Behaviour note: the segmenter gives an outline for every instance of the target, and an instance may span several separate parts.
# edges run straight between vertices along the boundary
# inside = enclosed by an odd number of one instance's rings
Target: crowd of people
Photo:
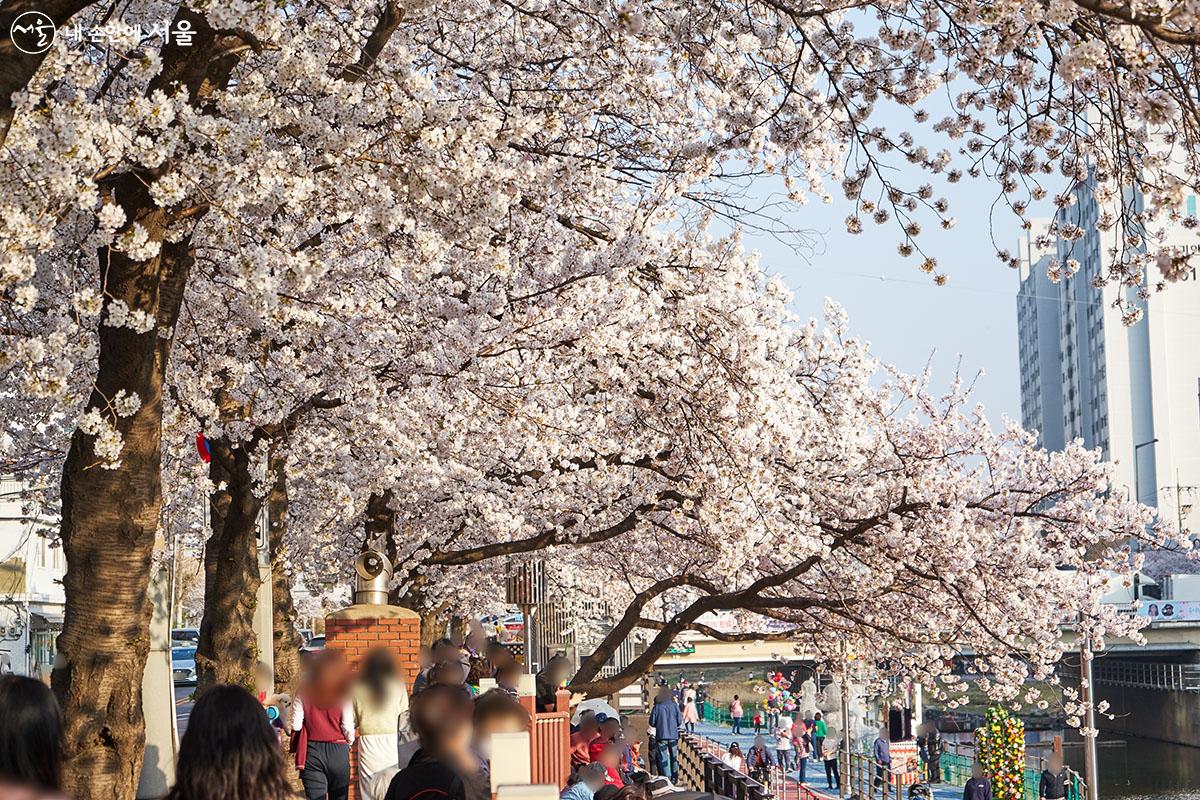
[[[785,713],[779,714],[772,729],[765,727],[763,717],[755,715],[753,744],[743,753],[740,744],[732,743],[723,759],[726,763],[762,783],[768,783],[770,770],[777,766],[786,774],[801,783],[809,783],[808,764],[824,768],[827,789],[839,790],[841,779],[838,759],[840,740],[827,736],[827,728],[820,712],[816,712],[811,719],[795,718]]]
[[[508,648],[494,642],[478,648],[442,639],[419,651],[419,671],[410,688],[391,650],[374,649],[353,667],[340,651],[331,649],[308,654],[295,696],[274,693],[270,669],[255,670],[256,694],[240,686],[220,685],[203,690],[194,706],[179,751],[174,782],[165,800],[278,800],[303,796],[309,800],[346,800],[351,790],[351,749],[356,745],[358,797],[364,800],[411,800],[435,795],[443,800],[491,800],[490,770],[492,736],[530,730],[531,716],[517,696],[524,668]],[[62,800],[63,721],[56,699],[44,682],[6,674],[0,684],[0,799],[5,800]],[[622,718],[581,708],[571,729],[571,776],[562,793],[567,800],[648,800],[654,791],[672,788],[667,781],[654,779],[644,767],[639,737]],[[564,657],[554,657],[534,678],[536,710],[555,711],[571,665]]]
[[[421,650],[419,671],[410,693],[402,668],[386,648],[369,651],[355,670],[336,649],[314,653],[308,660],[295,698],[271,694],[269,670],[258,675],[258,695],[232,684],[210,687],[196,701],[178,755],[175,779],[164,800],[279,800],[303,796],[309,800],[347,800],[351,781],[351,747],[357,742],[358,797],[364,800],[416,800],[433,795],[450,800],[491,800],[491,741],[496,734],[529,731],[532,717],[517,697],[523,667],[506,647],[495,645],[478,650],[443,639]],[[694,689],[658,687],[646,729],[649,759],[643,759],[642,742],[630,721],[607,706],[580,705],[574,716],[569,743],[571,771],[560,800],[645,800],[674,790],[679,778],[678,743],[681,732],[694,729],[699,717]],[[63,720],[53,693],[40,680],[5,674],[0,685],[0,800],[62,800]],[[766,784],[774,767],[806,784],[810,760],[823,764],[827,790],[840,792],[839,739],[816,711],[811,719],[779,714],[771,731],[756,714],[753,743],[747,748],[732,742],[723,759],[730,767]],[[557,656],[535,678],[537,711],[555,711],[570,667],[566,659]],[[935,728],[926,728],[917,739],[930,784],[939,780],[938,762],[945,746]],[[891,758],[888,728],[883,727],[873,743],[874,783],[887,796]],[[1065,798],[1068,775],[1059,757],[1043,772],[1039,794],[1046,800]],[[977,765],[963,792],[964,800],[990,800],[990,784]],[[292,757],[295,771],[289,768],[284,752]]]

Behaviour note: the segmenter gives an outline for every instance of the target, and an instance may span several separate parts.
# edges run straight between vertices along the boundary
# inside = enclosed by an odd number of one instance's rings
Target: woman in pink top
[[[741,733],[741,725],[744,714],[743,708],[739,695],[735,695],[730,705],[730,713],[732,724],[732,734],[736,735]]]
[[[682,722],[687,732],[694,733],[695,725],[699,720],[698,712],[693,692],[687,694],[682,714]]]

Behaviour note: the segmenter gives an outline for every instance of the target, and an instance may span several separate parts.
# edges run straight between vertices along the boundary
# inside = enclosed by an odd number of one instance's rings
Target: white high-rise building
[[[1035,226],[1021,248],[1021,284],[1017,299],[1023,425],[1039,432],[1043,445],[1055,450],[1078,438],[1117,464],[1113,487],[1158,508],[1163,516],[1192,528],[1200,528],[1200,515],[1193,515],[1192,506],[1200,502],[1200,449],[1200,286],[1194,268],[1188,277],[1140,301],[1132,291],[1111,284],[1097,289],[1092,280],[1103,273],[1117,234],[1096,232],[1095,225],[1100,209],[1092,196],[1094,184],[1090,181],[1075,188],[1075,203],[1059,212],[1060,229],[1071,222],[1085,231],[1083,238],[1070,242],[1059,239],[1054,250],[1039,250],[1033,242],[1046,225]],[[1127,327],[1113,303],[1120,293],[1143,310],[1142,321]],[[1197,251],[1197,232],[1179,228],[1168,232],[1167,245]],[[1070,258],[1078,262],[1078,271],[1055,282],[1046,275],[1053,257],[1064,266]],[[1181,212],[1196,215],[1196,197],[1190,196]]]

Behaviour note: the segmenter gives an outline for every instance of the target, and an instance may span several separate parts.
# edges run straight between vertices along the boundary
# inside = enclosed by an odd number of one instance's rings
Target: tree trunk
[[[273,647],[275,682],[276,691],[294,696],[300,677],[300,664],[299,651],[302,641],[296,626],[296,612],[291,591],[291,577],[285,563],[285,543],[288,526],[288,494],[286,478],[286,456],[273,446],[269,464],[273,481],[267,500],[268,525],[272,583],[273,615]]]
[[[147,592],[162,503],[160,470],[163,384],[172,340],[158,334],[174,329],[191,263],[190,239],[175,243],[163,242],[159,256],[147,261],[132,261],[123,252],[99,250],[100,284],[106,293],[106,308],[117,301],[155,316],[156,328],[140,334],[127,327],[99,326],[98,372],[88,406],[113,421],[124,440],[119,462],[112,470],[102,465],[94,450],[95,437],[76,429],[63,469],[61,536],[68,567],[64,580],[66,612],[52,684],[64,711],[65,795],[79,799],[132,800],[143,760],[142,678],[148,653],[151,610]],[[141,224],[154,240],[161,241],[167,215],[148,198],[149,176],[125,173],[112,179],[107,192],[125,211],[128,220]],[[130,416],[113,418],[110,403],[122,389],[140,398],[140,408]]]
[[[218,683],[253,687],[253,669],[259,658],[253,626],[257,592],[261,584],[257,547],[261,500],[254,495],[249,451],[222,438],[210,441],[211,460],[209,473],[214,486],[224,486],[210,494],[211,533],[205,548],[205,575],[204,612],[200,628],[200,638],[195,658],[199,693]]]

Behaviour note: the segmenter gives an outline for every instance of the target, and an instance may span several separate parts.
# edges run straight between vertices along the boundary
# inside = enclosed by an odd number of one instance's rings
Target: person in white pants
[[[358,775],[362,800],[382,800],[388,784],[375,779],[381,774],[394,773],[398,765],[398,745],[412,737],[409,727],[409,698],[407,688],[392,653],[385,648],[375,648],[364,657],[360,675],[353,692],[353,706],[355,722],[358,732]]]

